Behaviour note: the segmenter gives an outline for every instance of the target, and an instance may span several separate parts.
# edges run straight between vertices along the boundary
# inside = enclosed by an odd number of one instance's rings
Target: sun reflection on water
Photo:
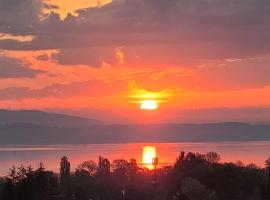
[[[142,164],[149,169],[153,169],[154,167],[153,163],[155,158],[157,157],[157,154],[156,147],[150,146],[145,146],[143,147],[142,158]]]

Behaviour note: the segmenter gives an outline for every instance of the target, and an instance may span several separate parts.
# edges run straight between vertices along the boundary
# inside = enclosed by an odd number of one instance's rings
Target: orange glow
[[[157,147],[149,146],[145,146],[144,148],[143,146],[142,161],[142,162],[147,168],[152,169],[154,168],[153,163],[153,159],[157,157],[156,148]]]
[[[131,91],[129,92],[132,93],[126,96],[132,100],[129,102],[136,103],[141,103],[141,100],[146,100],[155,99],[157,103],[158,102],[167,102],[169,98],[170,98],[173,96],[172,91],[167,90],[163,90],[154,92],[146,90],[147,89],[138,88],[138,86],[136,84],[132,83],[129,86]]]
[[[0,41],[3,40],[13,40],[23,42],[28,42],[33,40],[34,38],[34,36],[30,35],[22,36],[24,35],[19,36],[21,35],[15,35],[3,33],[0,32]]]
[[[80,9],[82,9],[92,7],[99,7],[111,2],[111,0],[87,0],[89,1],[83,0],[68,0],[70,1],[62,0],[46,0],[46,2],[50,3],[59,7],[58,9],[54,10],[54,12],[56,12],[60,14],[61,18],[65,18],[68,13],[72,13],[73,15],[77,15],[76,11]],[[50,10],[49,11],[50,13]]]
[[[18,98],[4,98],[0,99],[1,108],[14,109],[34,109],[43,110],[50,109],[69,110],[77,112],[79,110],[92,110],[85,116],[115,123],[129,122],[148,123],[189,122],[192,120],[198,121],[202,120],[206,121],[219,120],[233,120],[230,115],[226,116],[217,113],[214,118],[212,114],[201,115],[185,114],[185,110],[191,109],[195,110],[226,107],[230,108],[261,107],[269,107],[270,90],[270,86],[259,88],[247,88],[240,90],[217,90],[213,91],[200,89],[199,84],[197,89],[189,88],[174,81],[177,73],[176,69],[171,68],[170,72],[167,70],[157,70],[153,71],[145,70],[139,70],[126,67],[116,67],[105,65],[100,68],[96,68],[82,65],[64,67],[59,63],[52,61],[52,55],[59,51],[53,50],[27,51],[2,51],[3,55],[21,60],[27,63],[32,63],[31,69],[40,70],[48,73],[41,73],[34,78],[29,77],[21,78],[16,78],[0,79],[0,89],[4,90],[8,88],[29,88],[29,94],[21,99],[18,92]],[[138,109],[145,100],[154,100],[158,105],[158,109],[153,112],[146,110]],[[240,121],[247,119],[255,119],[255,115],[250,116],[246,116],[240,113],[237,117],[232,117]],[[47,55],[49,60],[40,60],[36,58],[41,55]],[[156,79],[157,74],[164,74],[163,78]],[[193,82],[197,77],[188,77]],[[116,116],[112,119],[111,115]],[[121,61],[121,55],[118,60]]]
[[[141,109],[144,110],[156,110],[158,107],[158,105],[156,101],[154,100],[146,100],[142,101],[142,102],[140,106]]]

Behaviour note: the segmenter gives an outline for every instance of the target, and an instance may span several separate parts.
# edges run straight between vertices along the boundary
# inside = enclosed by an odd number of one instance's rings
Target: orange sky
[[[59,9],[55,11],[61,15],[61,18],[65,18],[68,13],[76,14],[75,11],[81,9],[91,7],[101,6],[112,1],[108,0],[47,0],[48,3],[55,5],[59,7]]]
[[[245,28],[252,34],[242,34],[235,30],[235,24],[226,24],[230,17],[225,14],[217,17],[218,23],[212,23],[208,17],[216,15],[209,10],[205,17],[203,12],[199,18],[188,6],[182,16],[185,24],[181,23],[177,10],[174,12],[173,7],[165,2],[150,2],[128,1],[60,0],[40,0],[38,5],[30,5],[18,4],[23,9],[28,6],[29,14],[17,11],[22,21],[19,23],[26,25],[22,27],[8,15],[14,10],[3,13],[9,26],[0,29],[0,107],[6,109],[37,109],[74,114],[116,122],[126,121],[153,122],[181,122],[197,118],[196,114],[187,117],[179,116],[187,110],[227,109],[238,110],[236,117],[224,117],[222,113],[214,115],[206,114],[205,119],[210,121],[227,120],[252,121],[260,114],[251,116],[247,114],[249,108],[270,108],[270,81],[268,73],[270,73],[270,57],[268,45],[253,37],[268,39],[264,32],[259,28],[252,24],[246,27],[249,11],[237,7],[230,12],[237,17],[239,12],[247,17],[235,22],[237,26]],[[148,99],[158,101],[159,107],[156,111],[144,111],[139,109],[141,101]],[[225,11],[230,7],[225,3],[220,5],[216,9]],[[167,7],[167,11],[159,13],[160,6]],[[247,5],[256,11],[261,10],[253,5]],[[115,113],[115,120],[109,117]],[[174,24],[169,32],[167,28]],[[262,116],[270,116],[269,112]]]

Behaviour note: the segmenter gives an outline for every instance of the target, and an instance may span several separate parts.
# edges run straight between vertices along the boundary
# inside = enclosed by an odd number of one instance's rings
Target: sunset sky
[[[78,115],[116,123],[147,122],[204,122],[229,121],[270,122],[270,0],[101,0],[0,0],[0,109],[33,109]],[[157,110],[142,110],[139,105],[146,100],[154,100],[158,105]]]

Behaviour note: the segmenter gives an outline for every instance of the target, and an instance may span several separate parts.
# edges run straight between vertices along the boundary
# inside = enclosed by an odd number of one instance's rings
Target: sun
[[[156,101],[154,100],[143,100],[140,106],[140,109],[145,110],[156,110],[158,107],[158,105]]]

